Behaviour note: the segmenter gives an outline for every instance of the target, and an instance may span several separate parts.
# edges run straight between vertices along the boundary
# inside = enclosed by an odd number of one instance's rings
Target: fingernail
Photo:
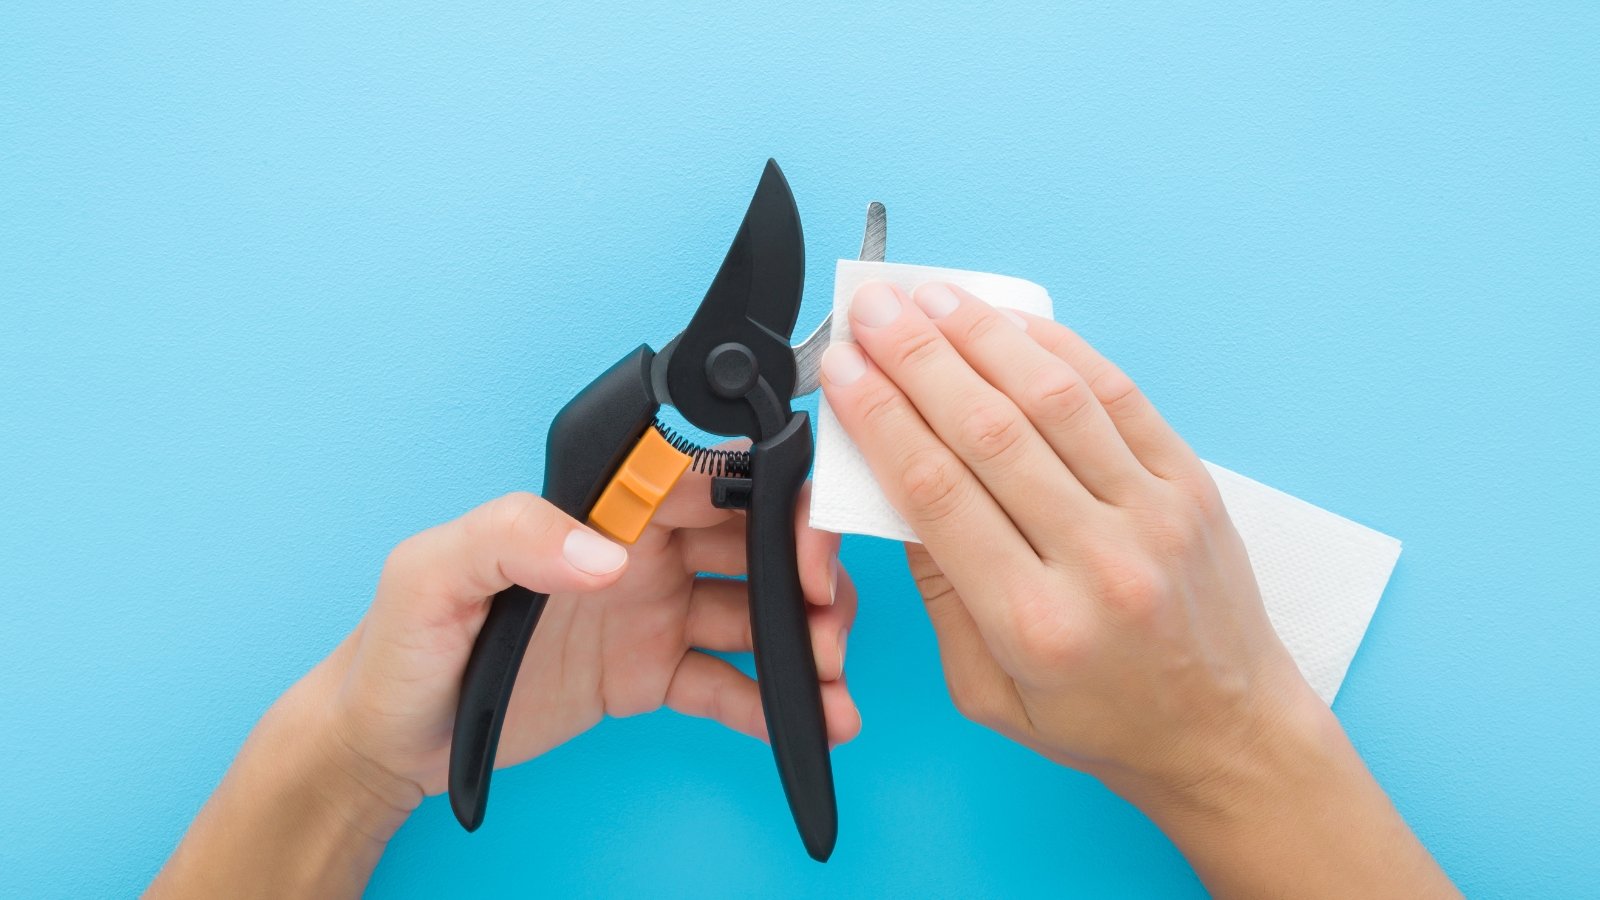
[[[820,366],[824,377],[831,383],[842,387],[850,385],[860,379],[867,371],[866,360],[858,348],[850,343],[837,343],[828,347],[822,358]]]
[[[943,318],[956,310],[960,302],[958,296],[944,283],[930,283],[919,286],[914,293],[914,298],[925,314],[931,319]]]
[[[564,541],[562,554],[567,563],[579,570],[592,575],[604,575],[615,571],[623,565],[627,558],[627,551],[622,546],[582,529],[571,531]]]
[[[846,650],[849,633],[849,629],[847,628],[840,631],[839,642],[840,676],[843,677]]]
[[[1009,309],[1000,309],[999,311],[1009,320],[1011,321],[1024,331],[1028,331],[1028,323],[1023,317]]]
[[[901,313],[901,302],[894,287],[884,282],[870,282],[858,288],[854,296],[850,309],[852,317],[861,325],[874,328],[886,326],[892,323]]]
[[[829,564],[829,605],[831,605],[836,601],[839,578],[840,565],[837,557],[831,557]]]

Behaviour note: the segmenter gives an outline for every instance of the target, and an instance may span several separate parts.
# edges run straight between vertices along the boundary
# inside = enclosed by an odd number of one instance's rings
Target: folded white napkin
[[[1402,545],[1397,540],[1223,468],[1207,463],[1227,508],[1246,545],[1271,621],[1309,683],[1331,705],[1396,563]],[[820,405],[810,522],[819,529],[913,542],[917,538],[882,493],[863,458],[824,400]],[[930,280],[954,283],[995,305],[1053,318],[1052,303],[1045,289],[1032,282],[1000,275],[904,264],[839,260],[836,271],[832,341],[851,341],[847,307],[858,286],[872,280],[892,282],[909,291]]]

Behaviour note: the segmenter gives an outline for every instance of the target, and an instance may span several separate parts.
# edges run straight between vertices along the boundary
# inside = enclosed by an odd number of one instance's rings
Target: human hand
[[[850,309],[852,328],[860,347],[831,346],[821,363],[827,399],[895,506],[925,543],[906,545],[908,560],[936,631],[951,697],[966,715],[1062,763],[1089,772],[1144,810],[1181,848],[1211,890],[1219,896],[1458,896],[1450,882],[1409,830],[1277,638],[1264,609],[1249,560],[1207,471],[1128,378],[1070,330],[1047,320],[998,311],[957,287],[923,284],[912,299],[890,284],[861,286]]]
[[[551,595],[528,648],[500,737],[497,764],[508,767],[540,754],[593,727],[603,716],[633,716],[666,706],[685,714],[713,719],[744,734],[767,737],[757,684],[731,664],[701,651],[747,652],[752,649],[746,582],[697,574],[743,575],[746,568],[744,514],[711,507],[707,475],[686,474],[637,542],[627,549],[594,533],[533,494],[510,494],[400,543],[385,565],[372,608],[318,676],[329,686],[330,719],[343,742],[387,782],[376,787],[403,805],[444,790],[461,673],[494,594],[514,583]],[[838,537],[806,527],[809,487],[799,503],[796,549],[831,742],[846,742],[859,731],[860,718],[843,680],[844,647],[857,602],[854,587],[837,564]]]
[[[831,347],[822,367],[828,402],[862,450],[891,500],[925,543],[907,545],[908,560],[935,627],[952,698],[965,714],[1063,763],[1085,770],[1128,792],[1168,790],[1209,777],[1263,726],[1311,696],[1266,616],[1247,556],[1206,470],[1126,376],[1061,324],[997,310],[958,288],[924,284],[912,299],[890,284],[863,285],[850,310],[858,346]]]
[[[444,791],[460,676],[494,594],[514,583],[551,595],[524,658],[502,731],[497,760],[507,766],[537,755],[592,727],[605,715],[628,716],[667,706],[762,738],[766,735],[758,687],[735,667],[700,650],[739,652],[752,648],[745,582],[697,575],[745,573],[744,517],[710,506],[708,477],[688,472],[631,550],[608,541],[531,494],[510,494],[402,542],[388,557],[372,606],[349,636],[269,709],[147,893],[153,897],[268,896],[359,896],[392,834],[425,795]],[[855,737],[861,722],[843,679],[845,641],[856,607],[855,587],[837,565],[838,537],[805,527],[809,507],[809,487],[798,502],[796,552],[830,741],[837,744]]]

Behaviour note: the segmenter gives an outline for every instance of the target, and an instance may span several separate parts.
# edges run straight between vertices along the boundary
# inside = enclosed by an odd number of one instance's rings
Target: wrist
[[[278,740],[293,744],[282,749],[296,768],[295,777],[300,780],[312,813],[342,824],[352,835],[382,848],[420,803],[423,792],[413,783],[398,777],[356,750],[337,702],[339,684],[326,664],[314,669],[279,700],[263,719],[263,729],[275,732]]]
[[[1331,711],[1298,676],[1280,697],[1264,697],[1255,719],[1234,730],[1235,741],[1212,744],[1187,775],[1109,785],[1140,808],[1177,846],[1212,893],[1219,896],[1384,897],[1459,897],[1452,885],[1414,836],[1364,764]]]
[[[359,896],[391,837],[406,818],[410,808],[376,788],[363,762],[343,746],[324,688],[325,663],[289,690],[263,715],[223,779],[152,886],[150,897],[265,895],[300,896]]]
[[[252,814],[275,845],[281,868],[272,876],[274,884],[294,893],[356,896],[415,803],[407,805],[370,762],[349,748],[334,703],[327,664],[319,666],[289,690],[266,713],[248,743],[255,785],[248,793],[259,806]]]
[[[1258,679],[1255,688],[1232,709],[1209,717],[1203,729],[1196,728],[1151,764],[1134,769],[1097,774],[1113,790],[1134,804],[1170,833],[1173,826],[1191,825],[1213,831],[1235,819],[1253,817],[1260,807],[1298,789],[1300,783],[1316,783],[1318,776],[1354,754],[1336,718],[1304,681],[1291,661],[1286,666]]]

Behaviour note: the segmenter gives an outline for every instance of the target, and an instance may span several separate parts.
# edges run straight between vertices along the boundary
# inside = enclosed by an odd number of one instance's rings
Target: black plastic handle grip
[[[808,414],[800,412],[774,437],[751,447],[751,494],[747,521],[748,587],[757,679],[774,756],[788,802],[808,853],[819,862],[828,860],[837,838],[837,810],[825,720],[795,550],[795,520],[797,496],[812,463],[813,447]]]
[[[650,386],[650,370],[654,352],[642,345],[602,374],[568,403],[553,420],[548,435],[543,496],[559,509],[581,522],[586,519],[599,495],[660,409]],[[515,585],[495,596],[464,671],[451,748],[448,783],[452,808],[459,822],[469,831],[477,829],[484,816],[500,733],[523,656],[549,596]]]

